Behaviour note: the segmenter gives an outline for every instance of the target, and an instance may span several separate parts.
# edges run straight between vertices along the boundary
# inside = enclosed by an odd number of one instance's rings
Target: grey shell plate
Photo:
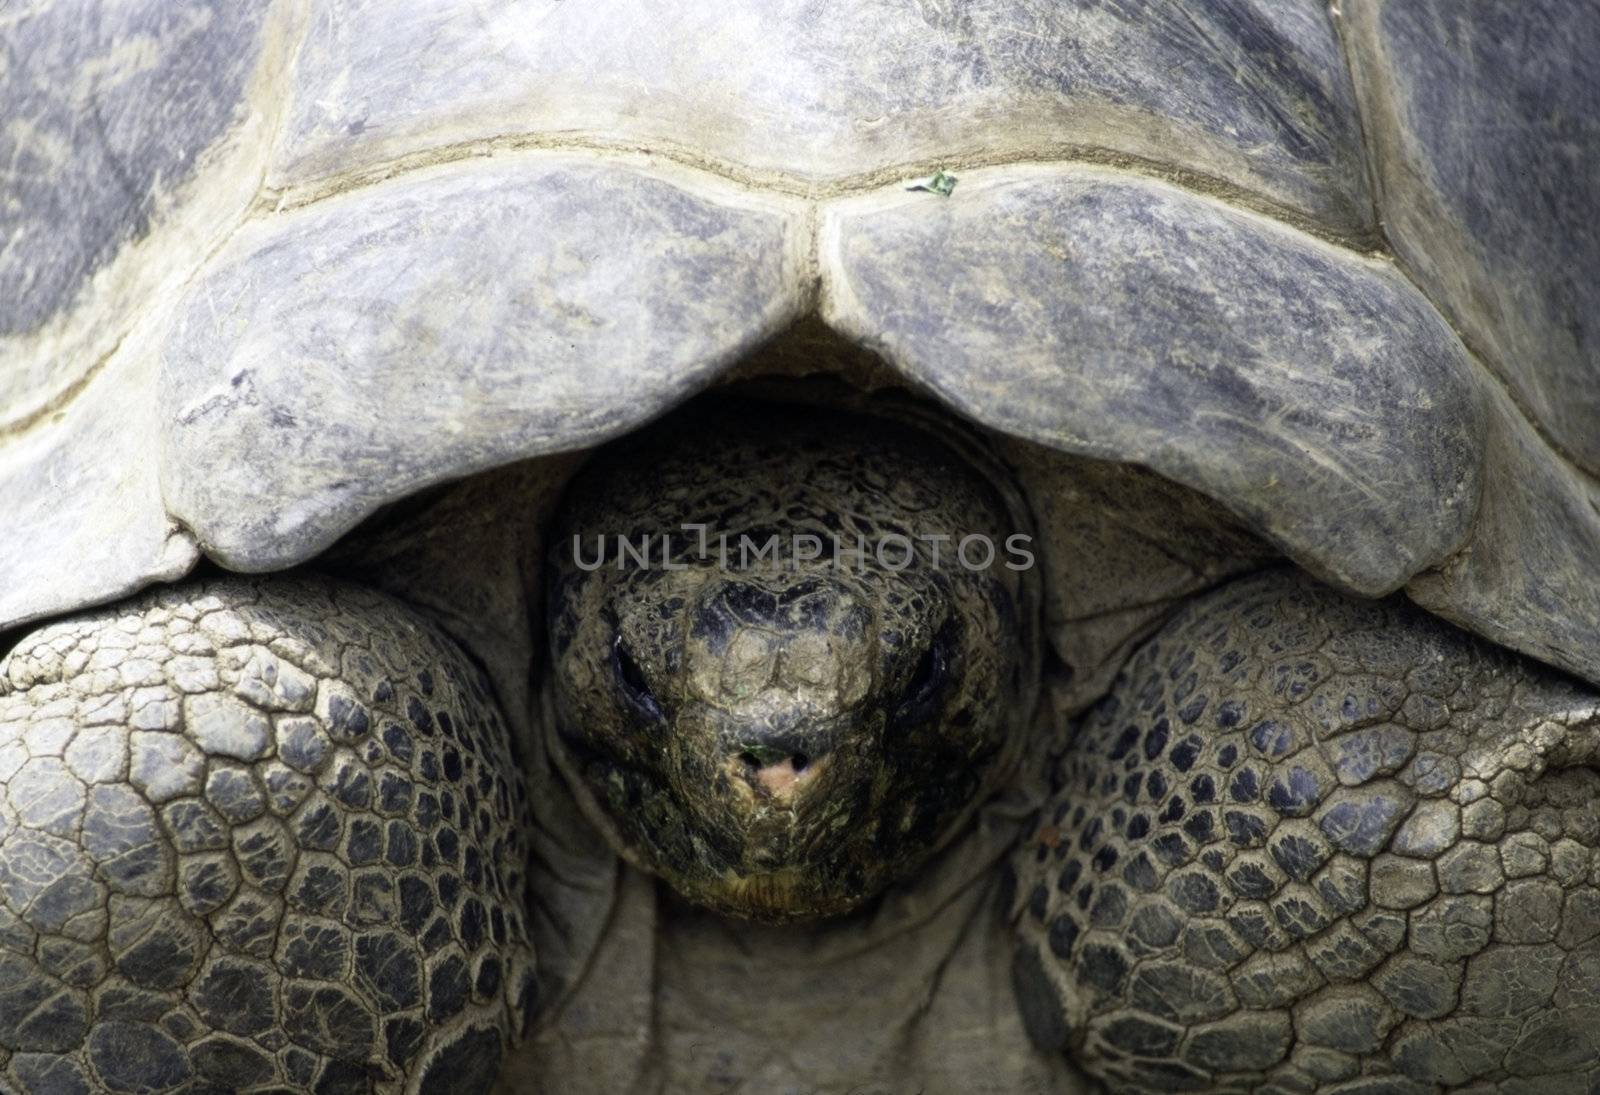
[[[203,553],[239,571],[278,570],[314,556],[376,508],[419,488],[520,459],[583,448],[626,431],[724,376],[759,347],[813,317],[882,359],[901,379],[994,430],[1073,454],[1141,464],[1214,498],[1304,567],[1359,594],[1405,589],[1424,606],[1494,639],[1600,682],[1600,496],[1595,333],[1580,318],[1597,311],[1595,79],[1580,44],[1600,38],[1600,8],[1545,2],[1472,9],[1349,0],[1339,27],[1319,3],[1185,2],[754,4],[475,4],[224,4],[149,0],[119,5],[42,4],[6,19],[21,58],[0,66],[9,201],[0,204],[0,402],[1,628],[105,600],[186,572]],[[939,166],[961,178],[949,199],[904,187]]]

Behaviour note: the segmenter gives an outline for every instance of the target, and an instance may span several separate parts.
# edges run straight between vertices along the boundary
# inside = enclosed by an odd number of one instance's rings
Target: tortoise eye
[[[648,718],[658,720],[664,718],[662,707],[652,691],[643,671],[627,648],[619,634],[613,642],[613,668],[622,691],[629,702],[638,712]]]
[[[910,726],[922,722],[931,715],[949,677],[955,639],[953,626],[947,624],[937,632],[919,660],[903,693],[894,715],[895,725]]]

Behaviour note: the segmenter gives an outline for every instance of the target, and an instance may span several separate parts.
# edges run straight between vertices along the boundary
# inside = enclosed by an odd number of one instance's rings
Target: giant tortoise
[[[1592,1091],[1600,1087],[1600,190],[1600,8],[1583,0],[734,0],[472,0],[35,0],[0,10],[0,638],[0,1089],[22,1092],[457,1092]]]

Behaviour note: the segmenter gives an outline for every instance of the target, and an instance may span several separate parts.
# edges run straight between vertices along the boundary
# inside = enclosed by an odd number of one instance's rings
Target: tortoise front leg
[[[1017,854],[1020,941],[1014,969],[1019,998],[1035,1041],[1066,1050],[1116,1091],[1161,1090],[1591,1090],[1600,1077],[1600,773],[1595,772],[1600,696],[1559,674],[1497,650],[1400,600],[1361,602],[1287,571],[1239,581],[1195,602],[1147,643],[1084,723],[1055,771],[1055,793],[1031,842]]]
[[[504,1047],[519,1033],[533,980],[524,905],[525,811],[507,730],[480,671],[438,630],[399,603],[367,590],[315,578],[219,580],[167,590],[32,632],[0,664],[0,1085],[23,1092],[208,1090],[479,1092],[491,1084]]]

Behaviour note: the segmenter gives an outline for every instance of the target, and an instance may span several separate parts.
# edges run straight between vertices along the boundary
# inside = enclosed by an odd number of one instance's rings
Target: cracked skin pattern
[[[0,1089],[27,1092],[401,1091],[477,1091],[491,1083],[503,1046],[520,1031],[532,981],[523,903],[525,810],[506,731],[481,674],[443,635],[400,604],[373,592],[313,578],[215,580],[167,590],[32,632],[0,665]]]
[[[1292,572],[1272,572],[1232,584],[1191,604],[1138,652],[1060,759],[1038,833],[1017,855],[1020,944],[1013,972],[1032,1037],[1064,1048],[1113,1090],[1413,1092],[1595,1090],[1600,1073],[1600,776],[1594,769],[1595,699],[1563,677],[1486,645],[1398,600],[1358,602]]]

